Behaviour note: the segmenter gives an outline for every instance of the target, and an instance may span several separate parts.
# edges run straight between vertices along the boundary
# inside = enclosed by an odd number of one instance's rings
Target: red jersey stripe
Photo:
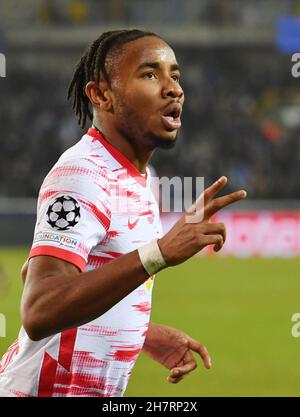
[[[53,392],[54,384],[56,375],[57,367],[57,361],[52,358],[47,352],[45,352],[40,374],[38,390],[38,396],[41,397],[51,397]]]
[[[45,245],[41,246],[39,246],[31,249],[28,259],[29,259],[36,256],[45,255],[52,256],[66,261],[76,266],[82,272],[86,266],[86,262],[84,258],[83,258],[79,255],[64,249],[54,247]]]
[[[58,360],[59,364],[64,367],[67,371],[70,371],[71,363],[73,355],[75,343],[77,332],[77,328],[72,329],[61,332],[61,340]]]

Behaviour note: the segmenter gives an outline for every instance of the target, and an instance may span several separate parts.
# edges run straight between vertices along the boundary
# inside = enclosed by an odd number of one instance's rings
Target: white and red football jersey
[[[50,255],[67,261],[75,265],[82,271],[98,268],[118,257],[142,246],[151,240],[162,236],[162,230],[157,203],[151,189],[151,179],[148,167],[145,175],[141,174],[129,160],[104,139],[97,130],[91,127],[78,143],[64,153],[46,177],[42,185],[38,200],[37,219],[32,247],[28,258],[40,255]],[[126,388],[130,374],[143,345],[150,317],[153,276],[146,281],[100,317],[79,327],[65,331],[37,342],[30,340],[22,326],[17,340],[3,357],[0,366],[0,396],[51,396],[55,397],[74,396],[122,396]]]

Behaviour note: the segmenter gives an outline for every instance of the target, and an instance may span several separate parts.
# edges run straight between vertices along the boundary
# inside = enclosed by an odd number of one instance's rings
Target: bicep
[[[73,264],[58,258],[46,255],[40,255],[29,259],[22,269],[22,276],[25,287],[33,289],[33,288],[41,283],[43,279],[51,277],[69,275],[76,275],[80,273],[80,270]]]
[[[31,258],[28,262],[28,264],[23,266],[24,273],[27,272],[24,288],[22,296],[20,309],[21,317],[24,328],[29,336],[33,340],[39,340],[44,337],[48,332],[49,317],[55,317],[54,313],[56,306],[60,303],[64,302],[64,297],[60,295],[60,291],[64,286],[64,278],[77,276],[80,272],[78,268],[72,264],[66,261],[51,256],[43,255]]]

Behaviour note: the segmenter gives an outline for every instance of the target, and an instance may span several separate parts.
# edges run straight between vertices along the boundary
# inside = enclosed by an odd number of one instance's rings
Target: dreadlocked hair
[[[79,125],[83,128],[85,127],[87,116],[92,122],[93,116],[89,99],[85,93],[85,86],[90,81],[94,81],[98,84],[101,76],[102,78],[109,83],[109,77],[105,65],[107,55],[113,47],[120,46],[146,36],[154,36],[160,38],[155,33],[134,29],[128,30],[117,30],[105,32],[88,47],[77,66],[68,90],[68,101],[73,95],[73,108],[78,119]]]

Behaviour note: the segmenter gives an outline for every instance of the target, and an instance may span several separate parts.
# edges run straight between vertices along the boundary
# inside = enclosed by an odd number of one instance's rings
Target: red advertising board
[[[219,254],[221,256],[237,256],[242,257],[255,256],[274,257],[272,256],[288,257],[300,256],[300,212],[294,211],[257,211],[241,212],[227,211],[214,216],[213,222],[224,222],[227,230],[227,239],[225,244]],[[181,215],[180,213],[165,214],[162,214],[163,227],[165,232],[172,226]],[[209,247],[207,251],[213,253],[213,248]]]

